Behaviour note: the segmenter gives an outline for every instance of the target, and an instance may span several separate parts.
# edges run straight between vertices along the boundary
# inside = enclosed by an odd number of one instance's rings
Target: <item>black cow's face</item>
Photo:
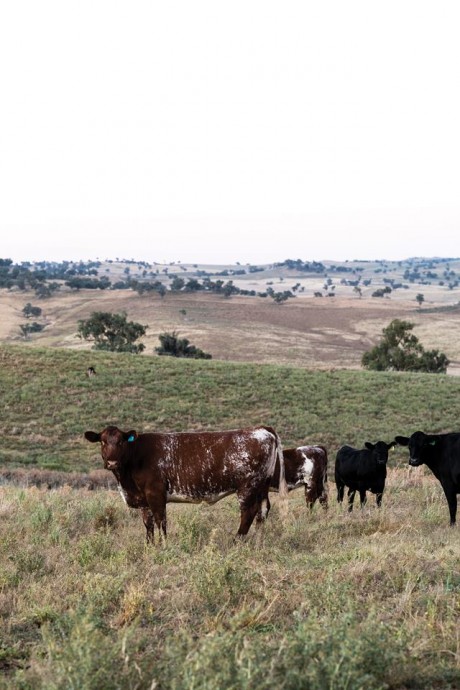
[[[387,463],[388,459],[388,450],[396,445],[395,441],[388,444],[382,441],[379,441],[375,444],[366,442],[365,446],[367,449],[372,451],[372,457],[375,462],[379,465],[383,465]]]
[[[420,466],[426,462],[437,443],[437,437],[432,435],[428,435],[422,432],[417,431],[410,437],[397,436],[395,439],[396,443],[404,446],[408,446],[409,450],[409,465],[414,466]]]
[[[85,433],[85,438],[91,442],[96,442],[100,441],[101,445],[101,453],[104,463],[104,467],[109,470],[119,470],[123,465],[127,457],[127,451],[129,444],[135,441],[138,434],[134,431],[124,432],[116,427],[109,426],[100,433],[101,434],[89,431]]]

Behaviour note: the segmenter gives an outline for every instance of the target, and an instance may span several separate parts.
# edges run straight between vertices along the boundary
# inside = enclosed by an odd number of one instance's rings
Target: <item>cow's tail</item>
[[[285,465],[283,451],[280,437],[275,432],[276,444],[276,459],[278,460],[280,469],[279,476],[278,492],[280,497],[279,506],[280,517],[283,524],[286,524],[288,517],[288,488],[285,476]]]
[[[325,446],[318,446],[323,450],[325,459],[323,475],[323,487],[321,496],[319,498],[320,503],[325,510],[329,509],[328,508],[328,457],[327,450]]]
[[[278,492],[279,490],[279,495],[282,499],[286,499],[288,495],[288,488],[287,483],[285,477],[285,467],[283,451],[281,442],[280,437],[276,433],[276,453],[280,468],[279,481]]]

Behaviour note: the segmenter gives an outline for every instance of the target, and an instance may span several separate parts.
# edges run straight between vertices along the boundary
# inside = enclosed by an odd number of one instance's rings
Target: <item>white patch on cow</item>
[[[261,502],[260,511],[260,515],[263,520],[264,520],[267,518],[268,510],[268,503],[266,499],[265,499]]]
[[[267,442],[272,436],[271,431],[270,433],[267,429],[261,428],[257,428],[252,432],[252,436],[261,442]]]
[[[127,493],[124,489],[120,483],[119,484],[118,482],[117,487],[122,499],[126,505],[128,505],[127,498]]]
[[[195,497],[189,494],[178,492],[167,493],[167,502],[169,502],[199,504],[204,503],[212,505],[225,497],[235,493],[235,490],[230,490],[210,494],[200,497]]]
[[[299,472],[300,477],[299,478],[309,489],[310,483],[311,477],[313,470],[314,465],[312,459],[311,460],[303,449],[299,449],[304,460],[303,464],[300,469]]]

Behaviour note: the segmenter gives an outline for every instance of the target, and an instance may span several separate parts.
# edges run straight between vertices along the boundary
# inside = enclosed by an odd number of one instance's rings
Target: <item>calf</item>
[[[380,508],[384,490],[387,470],[388,450],[396,445],[396,442],[387,443],[380,441],[374,444],[366,442],[364,449],[359,450],[346,445],[339,449],[336,457],[335,470],[335,480],[337,488],[337,499],[340,504],[343,500],[345,486],[348,486],[348,510],[352,512],[355,492],[359,490],[361,507],[366,504],[366,490],[376,494],[376,503]]]
[[[287,495],[287,490],[284,475],[284,461],[279,437],[272,428],[263,426],[223,432],[149,433],[139,434],[135,431],[124,432],[115,426],[109,426],[99,433],[87,431],[84,436],[89,442],[101,442],[101,452],[105,468],[111,470],[116,478],[122,495],[130,507],[141,509],[148,542],[153,542],[155,525],[161,535],[166,536],[166,506],[168,502],[207,503],[212,504],[235,492],[239,500],[241,517],[238,536],[246,535],[255,517],[260,520],[266,517],[270,507],[268,492],[271,477],[274,473],[276,460],[280,463],[279,489],[282,495]]]
[[[285,476],[288,492],[304,485],[307,505],[311,510],[317,499],[326,511],[328,507],[327,476],[327,466],[328,462],[327,451],[324,446],[305,446],[283,450],[285,469]],[[280,466],[278,460],[270,484],[270,490],[275,491],[279,488]]]
[[[450,514],[450,525],[454,526],[456,521],[457,503],[457,496],[460,492],[460,433],[432,434],[426,434],[418,430],[409,437],[401,436],[395,436],[395,443],[409,448],[409,465],[414,466],[426,464],[440,482],[447,500]]]

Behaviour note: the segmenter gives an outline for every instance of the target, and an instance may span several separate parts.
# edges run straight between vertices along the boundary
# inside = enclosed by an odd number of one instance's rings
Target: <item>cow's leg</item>
[[[443,488],[448,504],[450,516],[450,526],[454,526],[456,522],[457,502],[457,495],[455,487],[448,485],[443,485]]]
[[[318,497],[318,494],[316,486],[310,486],[307,484],[305,484],[305,496],[306,504],[311,512]]]
[[[343,483],[336,480],[337,492],[337,500],[339,503],[343,503],[345,485]]]
[[[152,512],[149,508],[141,508],[142,515],[142,519],[146,528],[146,538],[147,544],[154,544],[154,518]]]
[[[360,495],[360,503],[362,509],[365,505],[367,501],[366,492],[366,490],[361,490],[359,491]]]
[[[262,499],[259,504],[256,519],[256,528],[264,524],[270,510],[271,506],[267,492],[267,496]]]
[[[348,511],[351,512],[352,512],[353,508],[353,504],[356,490],[349,488],[348,491]]]
[[[163,492],[156,492],[150,491],[146,493],[147,500],[154,524],[155,524],[159,532],[160,538],[160,542],[166,540],[166,494]]]
[[[242,495],[238,493],[238,498],[240,505],[240,525],[237,533],[237,537],[245,536],[248,532],[255,518],[261,510],[261,501],[257,494],[252,493],[248,495],[245,491]]]
[[[328,511],[328,493],[325,487],[323,487],[323,489],[319,497],[319,502],[323,509],[324,510]]]

